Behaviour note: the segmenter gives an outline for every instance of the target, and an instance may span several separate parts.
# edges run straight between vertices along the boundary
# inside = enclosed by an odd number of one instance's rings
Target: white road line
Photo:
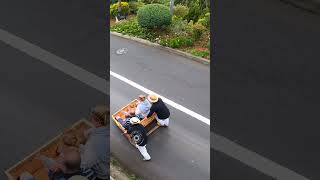
[[[260,155],[241,146],[224,137],[219,135],[212,132],[210,134],[210,147],[227,155],[233,158],[238,160],[243,163],[257,170],[278,180],[309,180],[309,179],[293,171],[274,162]]]
[[[54,68],[59,70],[72,77],[90,86],[107,95],[109,95],[109,84],[106,79],[104,79],[80,67],[75,65],[64,59],[55,55],[27,41],[8,32],[4,30],[0,29],[0,41],[1,41],[27,54],[32,57],[41,61],[49,65]]]
[[[102,92],[108,95],[109,93],[109,84],[106,80],[91,73],[45,50],[22,39],[6,31],[0,29],[0,41],[1,41],[51,66]],[[223,137],[213,133],[211,133],[211,148],[224,153],[231,157],[240,161],[266,174],[278,179],[285,180],[289,179],[292,180],[308,180],[308,178],[302,176],[265,158],[247,149],[242,147]],[[110,70],[110,75],[148,94],[157,94],[168,104],[193,117],[209,125],[210,125],[210,119],[204,117],[172,101],[122,76],[111,71]]]
[[[210,125],[210,119],[207,118],[185,107],[181,105],[176,103],[173,101],[158,94],[128,79],[118,74],[111,71],[110,70],[110,75],[132,86],[148,94],[154,94],[160,97],[164,102],[173,107],[195,118],[200,121],[205,123],[208,125]]]

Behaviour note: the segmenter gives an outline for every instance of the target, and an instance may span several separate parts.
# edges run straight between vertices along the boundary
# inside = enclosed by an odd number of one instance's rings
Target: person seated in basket
[[[132,103],[128,106],[128,107],[127,111],[123,111],[123,113],[127,116],[132,116],[132,118],[135,114],[136,109],[136,105]]]
[[[81,161],[82,161],[80,153],[76,150],[74,149],[70,150],[66,152],[65,152],[62,158],[61,162],[58,162],[53,159],[50,158],[42,155],[38,157],[42,162],[47,169],[48,171],[48,176],[50,180],[66,180],[75,175],[83,176],[90,180],[94,180],[97,179],[95,171],[92,169],[82,169],[81,166]]]
[[[152,105],[150,109],[149,113],[147,117],[149,117],[153,115],[153,113],[156,113],[156,119],[159,126],[163,126],[167,127],[169,124],[170,111],[169,110],[162,100],[162,99],[158,97],[155,95],[149,95],[148,98],[148,102],[149,100],[152,104]]]
[[[148,114],[149,114],[151,106],[151,104],[147,99],[145,95],[141,95],[138,97],[138,101],[139,101],[136,108],[135,113],[135,114],[140,116],[144,118],[145,116],[146,118]]]
[[[92,109],[90,117],[90,121],[94,127],[87,130],[84,134],[86,140],[83,146],[80,146],[81,160],[82,158],[81,165],[81,169],[93,169],[97,175],[96,180],[105,180],[109,179],[110,175],[109,171],[110,157],[109,159],[110,145],[108,140],[110,137],[109,129],[110,122],[109,124],[110,116],[110,110],[108,106],[104,105],[99,105]]]
[[[134,117],[130,119],[130,126],[128,126],[128,128],[127,133],[130,134],[132,139],[135,143],[136,148],[137,148],[143,157],[143,160],[146,161],[151,160],[151,158],[147,151],[146,144],[147,146],[148,138],[147,133],[143,125],[140,124],[141,121],[136,117]]]
[[[130,113],[126,113],[125,110],[123,113],[125,114],[125,118],[123,120],[120,116],[116,116],[115,119],[127,130],[131,124],[130,123],[130,119],[134,117],[136,117],[141,120],[145,118],[140,114],[136,115],[134,111],[133,113],[132,110]]]
[[[57,155],[62,156],[63,156],[64,153],[71,150],[77,150],[79,148],[77,144],[78,140],[78,137],[77,139],[76,135],[69,133],[68,133],[64,135],[63,134],[62,141],[59,145],[57,149]]]

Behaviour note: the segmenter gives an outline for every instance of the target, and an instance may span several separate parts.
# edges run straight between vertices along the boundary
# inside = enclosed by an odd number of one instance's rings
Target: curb
[[[203,64],[208,65],[210,64],[210,60],[208,60],[204,58],[198,57],[188,53],[178,50],[163,46],[159,44],[150,42],[150,41],[139,38],[134,37],[115,32],[110,32],[111,35],[113,35],[126,39],[132,40],[136,42],[138,42],[142,44],[150,46],[163,50],[167,51],[174,54],[182,56],[189,59]]]

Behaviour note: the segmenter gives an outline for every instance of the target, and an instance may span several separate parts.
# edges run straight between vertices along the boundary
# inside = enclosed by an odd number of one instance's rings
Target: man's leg
[[[126,120],[119,117],[116,117],[116,118],[121,125],[124,126],[126,121]]]
[[[140,146],[136,145],[137,148],[144,158],[143,160],[150,160],[151,158],[147,151],[146,146],[147,145],[143,146]]]
[[[156,115],[156,119],[157,121],[159,126],[166,126],[166,128],[169,124],[169,118],[165,119],[159,119]]]

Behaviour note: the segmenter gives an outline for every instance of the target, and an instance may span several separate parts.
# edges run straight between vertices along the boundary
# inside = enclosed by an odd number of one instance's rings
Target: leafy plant
[[[137,13],[137,19],[140,26],[144,28],[152,29],[161,27],[165,27],[170,25],[172,21],[172,16],[171,16],[169,8],[163,5],[159,4],[149,4],[140,8]]]
[[[179,4],[174,7],[174,11],[173,14],[178,17],[184,18],[189,12],[189,8],[186,6]]]
[[[199,23],[206,27],[206,28],[210,28],[210,13],[207,13],[203,16],[205,17],[203,17],[198,20],[198,24]]]
[[[138,24],[136,19],[134,18],[132,19],[123,21],[116,24],[111,27],[110,30],[116,32],[124,34],[141,38],[149,40],[154,42],[156,37],[156,34],[148,30],[143,28]]]
[[[169,6],[170,2],[170,0],[142,0],[142,2],[144,2],[146,4],[162,4],[166,6]]]
[[[116,17],[118,15],[118,11],[119,3],[115,3],[115,4],[110,5],[110,16],[112,17]],[[128,2],[121,2],[121,10],[122,14],[127,15],[129,11],[129,6]]]
[[[203,11],[202,12],[198,2],[197,1],[193,1],[189,4],[191,5],[188,5],[189,9],[189,13],[185,16],[185,19],[189,20],[187,21],[194,20],[192,21],[197,22]]]
[[[206,29],[203,25],[199,23],[195,23],[193,26],[193,37],[197,40],[201,37],[203,33]]]
[[[144,3],[140,1],[136,2],[138,1],[129,1],[129,11],[134,14],[136,14],[140,7],[141,8],[143,5],[144,7]]]
[[[210,54],[211,53],[207,50],[201,50],[193,49],[190,51],[189,52],[195,56],[201,57],[204,58],[209,56]]]
[[[182,18],[177,18],[175,15],[173,18],[172,25],[171,23],[169,30],[170,28],[171,33],[173,33],[179,36],[187,36],[192,35],[192,25],[190,24],[188,24],[187,20],[183,20]]]
[[[160,41],[160,45],[167,46],[173,48],[179,48],[183,46],[192,46],[194,44],[194,40],[192,38],[184,37],[175,37],[173,38],[161,39]]]

